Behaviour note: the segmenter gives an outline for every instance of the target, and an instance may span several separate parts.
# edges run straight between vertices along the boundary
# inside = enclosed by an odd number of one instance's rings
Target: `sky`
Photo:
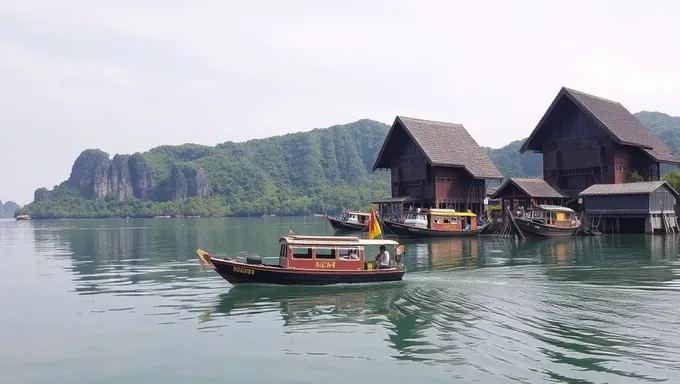
[[[53,186],[68,178],[74,160],[84,148],[99,148],[111,154],[142,152],[158,145],[192,143],[211,145],[331,126],[368,118],[391,124],[396,115],[462,123],[480,145],[499,147],[530,134],[562,85],[620,102],[632,112],[651,110],[680,116],[680,53],[678,49],[680,2],[658,0],[653,3],[626,1],[542,1],[326,0],[322,1],[130,0],[9,0],[0,2],[0,200],[29,204],[36,188]]]

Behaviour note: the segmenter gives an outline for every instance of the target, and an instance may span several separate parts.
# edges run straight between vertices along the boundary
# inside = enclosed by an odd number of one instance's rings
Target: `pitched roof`
[[[384,163],[383,154],[393,132],[399,126],[403,127],[407,133],[420,148],[433,166],[444,166],[463,167],[476,179],[500,179],[504,177],[489,158],[487,154],[477,143],[461,124],[432,121],[401,116],[397,116],[384,142],[373,168],[374,172],[378,168],[389,168]]]
[[[494,194],[492,198],[499,198],[505,188],[510,185],[514,185],[528,196],[535,198],[553,198],[558,199],[567,197],[561,190],[551,187],[544,179],[518,178],[509,178],[504,183]]]
[[[657,161],[665,163],[680,163],[679,159],[675,157],[667,146],[647,127],[622,105],[618,102],[602,98],[569,88],[563,87],[560,91],[532,133],[520,149],[521,154],[526,151],[531,141],[543,125],[557,103],[563,97],[567,97],[580,109],[585,113],[596,120],[611,136],[618,144],[639,147]]]
[[[579,196],[598,196],[621,195],[631,195],[650,194],[660,187],[664,185],[676,196],[678,196],[678,192],[673,189],[666,181],[649,181],[647,182],[635,182],[615,184],[596,184],[591,186],[580,193]]]

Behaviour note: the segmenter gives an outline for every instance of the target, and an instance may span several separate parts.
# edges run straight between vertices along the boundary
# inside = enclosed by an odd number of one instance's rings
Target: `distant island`
[[[69,178],[52,189],[40,188],[34,192],[34,201],[19,210],[19,214],[29,214],[33,219],[178,216],[251,216],[267,214],[298,215],[339,211],[343,208],[366,209],[372,200],[390,195],[390,175],[386,172],[372,172],[372,166],[389,128],[386,124],[364,118],[354,123],[238,143],[226,142],[213,147],[194,144],[157,147],[143,153],[110,155],[98,149],[88,149],[82,152],[74,162]],[[484,148],[505,177],[542,177],[541,155],[532,153],[519,154],[519,149],[524,140],[516,140],[501,148]],[[674,153],[680,153],[680,117],[672,117],[663,113],[642,111],[635,115],[669,146]]]
[[[9,218],[14,217],[15,212],[22,207],[13,201],[8,201],[4,203],[0,200],[0,218]]]

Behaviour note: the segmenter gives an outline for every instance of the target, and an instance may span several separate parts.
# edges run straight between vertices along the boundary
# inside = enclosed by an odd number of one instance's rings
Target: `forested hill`
[[[193,144],[157,147],[143,153],[112,156],[96,148],[83,151],[75,161],[69,178],[51,190],[41,188],[35,191],[34,201],[19,211],[37,218],[81,217],[140,217],[174,215],[200,215],[204,216],[276,214],[293,215],[339,211],[342,207],[366,210],[372,200],[389,195],[389,173],[370,171],[390,126],[371,120],[360,120],[354,123],[238,143],[226,142],[213,147]],[[541,155],[530,153],[519,155],[519,149],[523,140],[518,140],[498,149],[485,148],[491,159],[506,177],[541,177]],[[680,118],[654,112],[639,112],[637,117],[655,132],[676,153],[680,153]]]
[[[20,208],[20,206],[16,203],[12,201],[8,201],[4,204],[1,200],[0,203],[0,218],[4,218],[13,217],[16,210]]]
[[[74,163],[70,177],[52,190],[41,188],[36,190],[33,202],[22,209],[22,213],[31,214],[34,218],[187,215],[225,215],[300,214],[337,211],[344,207],[365,209],[372,200],[383,197],[389,192],[389,172],[371,172],[375,159],[390,126],[371,120],[360,120],[350,124],[238,143],[226,142],[213,147],[191,144],[176,146],[160,146],[143,153],[110,156],[101,150],[91,149],[83,151]]]

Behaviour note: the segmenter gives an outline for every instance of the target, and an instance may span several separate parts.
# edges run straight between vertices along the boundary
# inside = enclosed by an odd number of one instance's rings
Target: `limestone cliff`
[[[169,194],[173,200],[179,200],[191,197],[207,197],[210,193],[210,186],[206,175],[203,169],[196,169],[184,166],[182,167],[176,165],[172,167],[169,186]]]
[[[93,199],[107,198],[121,201],[130,198],[163,200],[179,200],[195,196],[204,197],[210,195],[211,190],[205,170],[184,166],[173,165],[168,180],[158,180],[153,169],[141,153],[130,155],[115,155],[112,160],[107,153],[97,149],[89,149],[82,152],[74,162],[70,177],[66,182],[67,186],[77,189],[83,196]],[[40,201],[45,199],[49,191],[43,187],[34,192],[35,201]]]

